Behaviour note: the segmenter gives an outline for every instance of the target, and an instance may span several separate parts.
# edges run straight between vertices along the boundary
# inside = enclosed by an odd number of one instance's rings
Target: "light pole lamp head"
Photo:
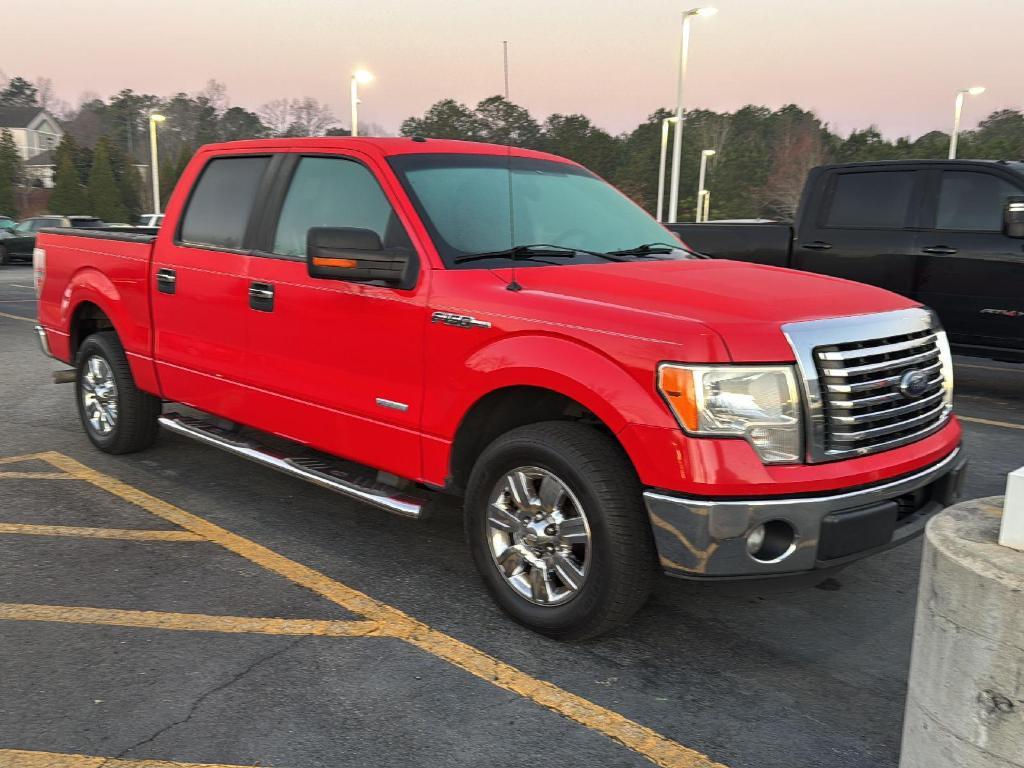
[[[970,95],[975,96],[980,95],[986,91],[986,88],[983,86],[974,86],[966,89],[966,93]]]
[[[703,150],[702,151],[702,156],[706,157],[710,157],[715,155],[716,154],[716,150],[712,149],[705,149]]]
[[[153,113],[149,115],[150,122],[159,123],[166,121],[166,118],[163,114]]]
[[[688,16],[711,17],[718,13],[718,9],[714,7],[707,6],[690,9],[683,15]]]
[[[361,85],[365,85],[374,80],[374,75],[366,69],[358,69],[353,73],[352,77],[355,82]]]

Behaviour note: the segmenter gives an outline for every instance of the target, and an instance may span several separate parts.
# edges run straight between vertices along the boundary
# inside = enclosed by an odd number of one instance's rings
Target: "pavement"
[[[623,629],[588,643],[562,645],[512,623],[488,598],[466,551],[458,508],[450,503],[424,521],[401,519],[170,434],[144,453],[114,458],[94,450],[79,426],[70,386],[50,384],[50,373],[62,366],[41,356],[31,330],[34,308],[30,266],[0,267],[0,768],[123,768],[197,765],[313,768],[347,766],[519,766],[531,764],[757,768],[896,767],[917,588],[920,540],[851,566],[817,588],[763,588],[751,592],[663,579],[646,607]],[[1024,464],[1024,366],[959,358],[957,404],[971,461],[965,489],[968,498],[1002,494],[1007,472]]]

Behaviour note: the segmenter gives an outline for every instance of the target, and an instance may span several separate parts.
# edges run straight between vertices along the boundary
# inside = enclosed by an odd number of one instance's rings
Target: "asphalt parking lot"
[[[0,682],[0,768],[194,765],[295,767],[584,765],[761,768],[885,767],[897,765],[921,541],[851,566],[818,588],[749,595],[665,579],[635,621],[617,633],[581,645],[558,644],[512,624],[488,598],[465,549],[458,510],[452,506],[421,522],[396,518],[167,433],[153,450],[117,458],[94,451],[78,424],[70,387],[49,383],[58,364],[41,356],[31,331],[34,308],[30,266],[0,267]],[[966,496],[1002,494],[1007,472],[1024,464],[1024,366],[959,359],[957,404],[971,458]]]

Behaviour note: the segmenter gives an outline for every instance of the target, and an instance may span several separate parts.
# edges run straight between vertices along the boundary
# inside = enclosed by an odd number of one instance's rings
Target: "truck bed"
[[[794,235],[793,227],[785,223],[678,223],[665,225],[669,230],[676,234],[692,249],[714,258],[724,258],[775,266],[786,267],[790,264],[791,245]]]
[[[71,306],[76,313],[86,313],[98,309],[115,323],[137,381],[152,382],[152,340],[150,314],[149,272],[155,234],[118,230],[48,228],[40,231],[35,247],[46,255],[36,261],[37,270],[42,265],[46,275],[38,301],[38,323],[45,329],[51,352],[57,358],[71,365],[77,340],[71,337],[72,320]]]

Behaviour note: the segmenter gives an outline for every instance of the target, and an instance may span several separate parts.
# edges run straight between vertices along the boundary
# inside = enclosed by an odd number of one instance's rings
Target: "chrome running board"
[[[383,487],[367,488],[340,477],[343,471],[334,467],[328,458],[288,457],[245,437],[227,432],[204,420],[175,413],[170,413],[159,417],[159,424],[170,431],[219,448],[229,453],[252,461],[404,517],[421,518],[424,506],[423,500]]]

